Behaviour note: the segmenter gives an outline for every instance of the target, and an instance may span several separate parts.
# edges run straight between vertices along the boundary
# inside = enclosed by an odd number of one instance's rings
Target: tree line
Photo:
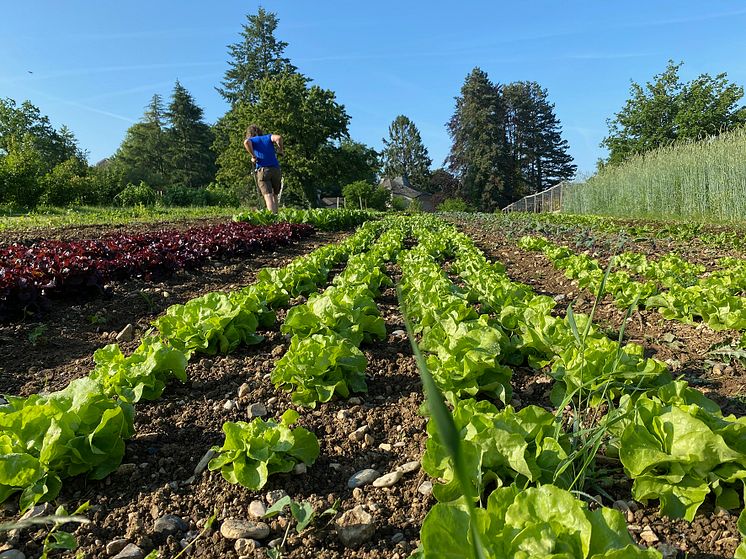
[[[376,186],[381,177],[402,177],[405,183],[418,190],[459,201],[461,208],[495,209],[574,177],[577,170],[547,89],[534,81],[496,83],[479,67],[466,76],[446,126],[452,145],[442,167],[435,169],[416,124],[405,115],[398,115],[389,126],[381,152],[349,137],[350,118],[333,91],[316,86],[284,55],[288,44],[276,37],[279,21],[276,15],[261,8],[244,22],[238,42],[228,46],[228,68],[217,90],[230,107],[214,124],[205,123],[203,109],[177,79],[168,101],[156,93],[145,107],[141,120],[129,128],[115,154],[91,167],[69,128],[54,129],[39,109],[27,101],[0,100],[0,204],[27,209],[40,204],[54,205],[164,202],[169,205],[248,204],[257,202],[250,161],[242,147],[246,126],[253,121],[286,139],[282,164],[285,183],[284,203],[303,207],[317,205],[322,197],[345,195],[358,203],[382,208],[391,204],[390,195]],[[728,82],[725,74],[703,75],[686,84],[678,76],[681,65],[670,62],[666,70],[644,86],[633,82],[627,104],[608,122],[609,133],[602,143],[609,153],[599,166],[620,164],[632,156],[671,142],[700,138],[742,125],[746,120],[746,109],[738,106],[744,89]]]

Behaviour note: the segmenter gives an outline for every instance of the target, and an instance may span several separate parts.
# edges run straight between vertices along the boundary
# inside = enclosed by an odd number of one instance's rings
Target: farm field
[[[23,321],[13,317],[0,326],[0,391],[11,402],[0,408],[2,452],[39,467],[36,479],[18,479],[0,470],[1,522],[18,520],[21,507],[51,515],[45,494],[72,511],[88,500],[88,524],[63,526],[76,535],[83,557],[114,557],[127,545],[161,557],[202,557],[321,557],[469,557],[468,517],[444,435],[425,414],[423,386],[404,320],[406,315],[438,389],[443,394],[459,428],[472,488],[480,497],[480,537],[489,557],[527,557],[564,551],[567,557],[654,557],[727,558],[737,553],[746,461],[743,433],[746,407],[743,332],[746,328],[743,232],[725,228],[672,233],[652,223],[629,223],[583,218],[469,215],[384,217],[367,214],[355,231],[346,217],[335,226],[316,221],[316,232],[269,243],[248,254],[218,255],[158,278],[141,273],[108,282],[105,297],[52,297],[47,311]],[[81,437],[83,425],[61,428],[79,430],[50,460],[41,450],[50,418],[34,418],[41,433],[16,428],[28,398],[63,390],[73,382],[120,424],[102,458],[95,437]],[[233,422],[234,444],[244,421],[280,422],[287,410],[298,412],[297,424],[318,438],[318,451],[302,431],[303,448],[272,463],[279,473],[268,475],[244,453],[224,449],[224,423]],[[298,503],[307,501],[317,517],[302,531],[289,513],[262,519],[258,514],[286,495]],[[5,535],[5,546],[39,558],[47,530],[33,528]],[[85,240],[85,231],[59,231],[48,236],[73,242]],[[248,214],[246,227],[271,228],[266,215]],[[96,468],[82,468],[78,458],[88,452],[98,460]],[[623,251],[631,255],[605,275],[609,261]],[[219,453],[209,464],[203,459],[212,447]],[[74,557],[76,552],[55,551],[58,557]],[[121,352],[100,349],[116,342]]]

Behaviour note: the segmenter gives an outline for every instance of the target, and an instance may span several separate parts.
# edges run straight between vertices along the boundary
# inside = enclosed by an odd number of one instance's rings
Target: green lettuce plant
[[[293,410],[287,410],[282,416],[279,423],[272,420],[265,421],[258,417],[249,422],[226,422],[223,426],[225,441],[221,447],[212,447],[217,454],[208,464],[209,470],[219,470],[228,483],[237,484],[256,491],[265,485],[269,476],[273,474],[290,472],[297,463],[313,464],[319,454],[319,444],[316,435],[302,427],[290,428],[299,418],[299,414]]]

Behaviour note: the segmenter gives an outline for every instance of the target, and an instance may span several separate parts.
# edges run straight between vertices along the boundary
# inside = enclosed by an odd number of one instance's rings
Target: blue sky
[[[450,148],[445,124],[454,111],[454,99],[472,67],[479,66],[496,82],[535,80],[548,89],[580,173],[590,173],[604,150],[598,146],[607,130],[605,121],[621,108],[628,95],[630,80],[645,82],[664,69],[668,59],[686,62],[681,73],[688,80],[701,73],[727,72],[730,81],[746,85],[746,3],[739,1],[528,1],[516,2],[461,1],[338,1],[276,0],[262,4],[281,18],[277,36],[288,43],[287,56],[319,86],[333,90],[351,117],[350,136],[379,149],[390,123],[400,113],[414,120],[436,166],[441,165]],[[204,110],[207,122],[214,122],[228,107],[215,90],[227,67],[227,45],[237,41],[247,13],[255,13],[260,4],[251,1],[129,0],[125,2],[68,0],[34,0],[4,3],[0,29],[0,97],[31,101],[58,127],[64,123],[71,128],[92,163],[115,152],[129,126],[141,118],[146,104],[155,92],[168,98],[178,78]]]

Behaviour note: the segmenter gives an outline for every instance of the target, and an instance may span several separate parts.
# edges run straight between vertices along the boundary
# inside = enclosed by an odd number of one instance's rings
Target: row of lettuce
[[[25,510],[37,502],[51,500],[58,495],[64,478],[87,473],[92,479],[102,479],[118,467],[124,455],[125,441],[133,435],[134,406],[138,401],[158,399],[171,378],[186,380],[186,364],[197,352],[209,355],[230,352],[242,344],[257,344],[261,339],[256,327],[271,325],[275,319],[274,309],[288,305],[291,299],[309,294],[325,281],[331,268],[352,254],[366,250],[382,229],[381,223],[371,222],[360,228],[356,234],[337,244],[324,246],[307,255],[299,257],[283,268],[261,270],[255,283],[239,291],[228,293],[212,293],[169,308],[165,314],[154,322],[155,331],[145,335],[135,351],[126,357],[115,343],[94,352],[95,367],[88,376],[71,382],[65,389],[49,394],[35,394],[25,398],[8,396],[0,411],[0,503],[20,492],[20,508]]]
[[[434,485],[434,495],[439,502],[423,522],[421,557],[466,556],[473,547],[471,522],[476,522],[485,557],[661,557],[655,549],[642,550],[633,544],[620,511],[603,508],[591,510],[574,496],[590,489],[605,491],[592,474],[599,454],[608,462],[617,461],[633,482],[632,497],[643,502],[657,498],[663,515],[691,520],[708,495],[714,493],[717,504],[727,509],[740,508],[746,474],[745,419],[723,415],[717,405],[680,381],[673,382],[665,364],[643,356],[642,346],[611,341],[593,326],[591,317],[571,313],[562,319],[551,314],[555,301],[509,279],[500,265],[488,261],[469,238],[453,229],[432,222],[417,232],[421,244],[400,256],[403,309],[412,318],[434,380],[453,408],[453,417],[460,436],[465,466],[483,505],[472,521],[456,473],[454,460],[434,422],[429,421],[427,449],[422,462],[427,474],[446,483]],[[550,396],[556,412],[529,405],[516,412],[510,404],[500,410],[488,400],[511,401],[511,367],[522,363],[548,372],[553,382]],[[445,259],[456,284],[443,269]],[[738,524],[743,530],[746,519],[742,514]]]
[[[448,218],[454,218],[460,221],[496,226],[512,235],[517,236],[539,232],[549,236],[561,235],[566,238],[574,238],[582,243],[590,240],[613,239],[617,241],[632,240],[673,241],[679,243],[689,243],[694,242],[709,246],[743,250],[746,246],[746,231],[741,227],[715,227],[707,223],[690,221],[661,221],[620,219],[606,216],[582,215],[559,213],[538,213],[514,212],[505,214],[463,213],[450,214]]]
[[[641,306],[657,310],[664,318],[688,323],[703,322],[715,330],[746,330],[746,297],[742,296],[746,289],[746,261],[729,257],[720,259],[719,268],[706,274],[703,266],[687,262],[675,254],[668,254],[656,260],[650,260],[641,254],[626,252],[613,257],[607,274],[599,261],[585,254],[577,254],[570,248],[558,245],[541,236],[523,236],[517,245],[525,250],[540,251],[569,278],[577,281],[579,287],[597,293],[603,284],[604,292],[610,295],[619,307]],[[617,266],[624,269],[614,271]],[[635,277],[645,278],[638,281]]]

